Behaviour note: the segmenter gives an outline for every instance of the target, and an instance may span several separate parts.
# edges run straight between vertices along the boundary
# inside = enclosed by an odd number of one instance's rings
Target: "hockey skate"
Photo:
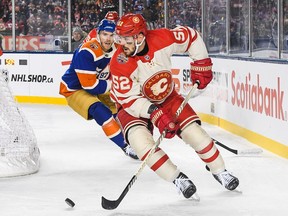
[[[126,155],[136,160],[138,160],[139,159],[137,155],[133,149],[130,145],[126,144],[127,145],[123,148],[122,149],[125,154]]]
[[[182,193],[184,197],[188,199],[190,198],[196,201],[200,201],[200,199],[196,192],[196,187],[193,183],[184,173],[180,172],[178,176],[173,182],[176,186],[177,190],[178,188],[179,193]]]
[[[232,191],[236,189],[237,188],[239,184],[239,180],[238,178],[234,176],[226,170],[218,174],[213,174],[213,177],[222,185],[228,190]]]

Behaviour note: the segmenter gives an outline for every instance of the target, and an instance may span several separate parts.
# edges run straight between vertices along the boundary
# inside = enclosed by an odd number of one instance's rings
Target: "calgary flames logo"
[[[132,18],[133,22],[135,23],[139,23],[139,21],[140,21],[138,17],[136,17],[136,16]]]
[[[155,74],[147,80],[146,81],[143,86],[143,92],[144,94],[149,100],[154,101],[160,101],[164,100],[167,96],[169,96],[172,91],[173,87],[172,74],[168,71],[160,71]]]

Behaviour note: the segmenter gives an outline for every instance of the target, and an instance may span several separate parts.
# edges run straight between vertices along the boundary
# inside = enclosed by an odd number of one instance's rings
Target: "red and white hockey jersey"
[[[198,32],[188,27],[180,26],[172,30],[166,29],[148,30],[146,37],[146,42],[148,45],[148,52],[142,56],[136,55],[132,57],[126,57],[121,46],[119,47],[113,56],[110,63],[110,69],[112,76],[112,82],[111,97],[131,115],[137,117],[149,118],[148,109],[151,103],[160,104],[166,100],[174,89],[174,85],[171,70],[171,56],[174,54],[182,54],[187,52],[193,61],[208,58],[208,55],[206,47]]]

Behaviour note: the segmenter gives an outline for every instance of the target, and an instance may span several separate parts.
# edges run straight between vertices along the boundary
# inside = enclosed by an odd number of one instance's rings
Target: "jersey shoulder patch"
[[[102,56],[104,54],[102,49],[99,43],[96,38],[93,38],[93,39],[85,43],[81,46],[80,51],[82,50],[86,50],[94,55],[96,58]]]
[[[124,53],[122,47],[118,47],[118,48],[115,53],[111,59],[110,64],[110,69],[112,73],[122,74],[125,76],[127,76],[127,74],[131,74],[137,67],[137,63],[135,59],[127,57]],[[123,70],[124,69],[126,70]]]

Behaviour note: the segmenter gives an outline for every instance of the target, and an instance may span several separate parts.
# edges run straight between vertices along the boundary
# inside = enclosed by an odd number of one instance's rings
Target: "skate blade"
[[[190,199],[195,202],[200,202],[200,196],[195,192],[191,197]]]
[[[242,194],[244,192],[240,189],[242,188],[237,187],[237,188],[231,191],[232,192],[238,193]]]

